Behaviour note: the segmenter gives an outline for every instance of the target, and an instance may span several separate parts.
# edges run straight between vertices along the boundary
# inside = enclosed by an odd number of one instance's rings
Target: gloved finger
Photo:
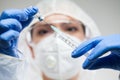
[[[34,7],[29,7],[22,10],[18,9],[13,9],[7,10],[2,12],[1,17],[1,19],[12,18],[14,18],[20,21],[26,21],[38,12],[38,8]]]
[[[13,30],[9,30],[0,35],[0,46],[2,49],[6,49],[15,47],[17,45],[12,45],[15,44],[19,36],[19,32]]]
[[[97,59],[96,61],[91,64],[93,65],[91,65],[86,69],[92,70],[104,68],[107,68],[119,70],[120,66],[120,64],[117,63],[120,63],[120,60],[118,56],[114,54],[110,54],[110,55]],[[83,66],[83,68],[84,68],[84,67]]]
[[[108,44],[105,44],[104,40],[102,41],[96,46],[95,47],[89,56],[88,56],[83,64],[83,68],[86,69],[91,65],[92,65],[92,62],[93,64],[96,60],[98,58],[110,50],[109,49],[108,47],[110,47],[106,45]]]
[[[29,18],[33,16],[38,12],[38,8],[36,7],[30,6],[32,7],[25,8],[24,11],[26,15],[28,15]]]
[[[11,29],[15,30],[19,32],[21,31],[22,27],[21,23],[15,19],[3,19],[5,20],[1,20],[0,23],[0,34],[2,34],[2,33]]]
[[[72,52],[72,57],[75,58],[79,57],[86,53],[88,51],[96,46],[102,39],[102,37],[97,37],[92,39],[91,39],[82,43],[81,45],[80,43],[80,46]]]

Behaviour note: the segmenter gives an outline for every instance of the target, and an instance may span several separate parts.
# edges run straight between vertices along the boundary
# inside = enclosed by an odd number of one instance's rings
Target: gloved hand
[[[35,7],[29,7],[22,10],[18,9],[13,9],[7,10],[3,12],[2,13],[0,17],[0,53],[16,57],[18,57],[17,53],[18,55],[16,48],[17,50],[17,42],[19,35],[19,34],[25,27],[29,25],[29,24],[32,20],[34,15],[38,12],[38,9]]]
[[[97,37],[87,41],[81,44],[77,49],[72,52],[72,57],[75,58],[79,57],[83,55],[90,50],[93,49],[90,54],[86,59],[84,63],[83,62],[83,67],[84,69],[95,70],[93,69],[108,68],[118,70],[120,70],[120,34],[115,34],[117,35],[112,35],[104,37]],[[112,53],[108,55],[103,57],[102,55],[106,53],[107,52],[109,51]]]

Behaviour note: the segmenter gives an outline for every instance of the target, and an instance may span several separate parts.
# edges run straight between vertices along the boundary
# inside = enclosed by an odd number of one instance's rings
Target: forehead
[[[40,26],[45,25],[47,26],[46,22],[52,24],[50,23],[57,24],[65,24],[63,23],[70,24],[68,23],[72,24],[70,23],[77,24],[82,24],[82,22],[75,19],[69,16],[63,14],[56,13],[49,15],[44,18],[44,21],[39,22],[39,21],[35,23],[34,27],[35,26],[39,26],[42,25]]]
[[[54,22],[61,21],[66,22],[64,21],[69,21],[73,20],[71,21],[75,20],[75,19],[69,16],[61,14],[53,13],[55,14],[53,14],[46,16],[44,20],[47,22],[53,23]]]

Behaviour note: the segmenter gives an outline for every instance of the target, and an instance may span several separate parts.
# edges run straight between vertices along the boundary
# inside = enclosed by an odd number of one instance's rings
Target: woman
[[[84,10],[81,9],[76,5],[72,2],[68,0],[61,0],[63,1],[55,0],[50,1],[44,0],[37,5],[37,8],[38,7],[40,12],[44,18],[44,19],[45,20],[40,22],[38,19],[34,19],[29,28],[23,31],[22,38],[24,34],[25,36],[26,42],[20,38],[20,44],[24,42],[26,44],[25,48],[23,46],[21,50],[23,53],[31,53],[32,55],[29,61],[31,61],[30,63],[30,66],[32,61],[32,66],[35,63],[38,68],[37,71],[39,70],[40,71],[39,74],[41,74],[43,79],[44,80],[51,80],[55,79],[68,80],[83,80],[90,79],[92,80],[94,72],[83,71],[81,67],[82,62],[85,57],[73,60],[75,59],[71,58],[71,52],[74,50],[72,49],[64,43],[58,39],[57,40],[56,34],[50,27],[50,25],[52,25],[56,27],[61,31],[73,39],[73,40],[78,41],[79,44],[83,42],[83,41],[100,35],[100,34],[95,24],[87,14],[82,11]],[[86,76],[83,76],[83,74],[86,74]],[[26,48],[26,47],[28,47],[28,51]],[[29,54],[27,54],[28,57]],[[26,37],[27,35],[27,39]],[[27,41],[27,45],[26,43]]]

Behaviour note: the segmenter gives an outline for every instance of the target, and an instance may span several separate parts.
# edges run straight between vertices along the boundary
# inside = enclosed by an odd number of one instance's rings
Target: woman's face
[[[33,42],[37,44],[37,43],[54,32],[50,27],[49,25],[45,23],[46,22],[50,24],[53,25],[65,33],[66,33],[79,39],[82,40],[85,38],[85,34],[82,23],[81,22],[74,19],[68,16],[67,16],[60,14],[54,14],[49,16],[48,16],[44,19],[45,22],[42,21],[43,22],[38,22],[32,27],[34,27],[32,31],[32,38]]]
[[[74,19],[68,16],[67,16],[60,14],[54,14],[49,16],[48,16],[43,20],[45,21],[35,23],[32,27],[33,27],[32,32],[32,39],[35,44],[39,43],[40,41],[54,33],[54,32],[50,27],[49,25],[44,22],[46,22],[50,24],[51,25],[53,25],[63,32],[70,35],[75,37],[81,40],[84,40],[85,36],[85,31],[81,22]],[[51,80],[53,79],[49,79],[44,73],[43,76],[44,80]],[[74,79],[78,77],[78,75],[77,75],[72,78],[70,79],[72,80],[76,80]],[[32,51],[33,53],[32,55],[34,59],[34,51]],[[45,56],[40,55],[43,57]]]

